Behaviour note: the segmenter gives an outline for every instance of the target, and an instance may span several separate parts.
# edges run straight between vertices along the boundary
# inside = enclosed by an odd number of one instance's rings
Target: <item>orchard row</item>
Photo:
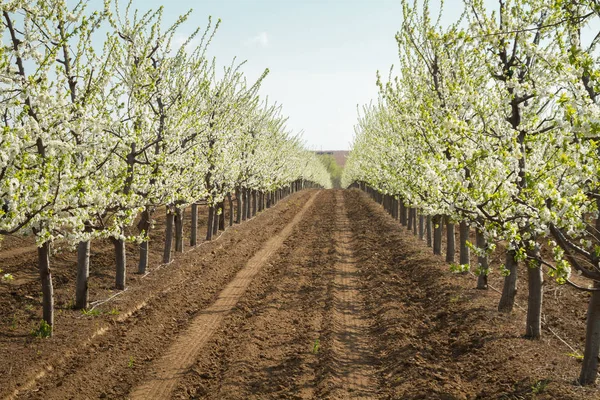
[[[51,331],[53,323],[53,292],[50,265],[51,245],[56,242],[78,248],[77,307],[86,308],[90,240],[109,237],[116,247],[116,289],[125,289],[125,241],[140,242],[140,273],[147,268],[149,237],[156,208],[167,207],[168,238],[179,237],[176,218],[186,206],[192,205],[192,219],[200,201],[209,205],[208,240],[222,210],[225,196],[237,193],[238,210],[249,210],[248,204],[271,204],[287,192],[313,185],[330,186],[329,174],[313,153],[304,149],[299,136],[289,131],[279,106],[260,98],[257,92],[268,70],[255,82],[248,82],[236,60],[222,67],[206,55],[218,27],[209,17],[207,28],[196,30],[181,44],[181,26],[190,16],[190,11],[165,30],[162,8],[141,13],[112,0],[105,0],[99,9],[89,9],[88,1],[70,2],[63,0],[1,0],[2,42],[0,49],[0,113],[3,133],[0,138],[0,234],[33,234],[37,241],[43,297],[43,319]],[[171,244],[166,241],[164,262],[170,261]],[[126,234],[135,220],[138,230]]]
[[[542,335],[543,267],[557,281],[590,292],[585,350],[579,383],[590,384],[596,380],[600,342],[600,221],[598,217],[600,200],[600,52],[600,3],[596,0],[563,1],[559,0],[509,0],[497,2],[494,9],[488,9],[482,0],[464,0],[461,18],[448,26],[442,26],[437,15],[432,15],[428,2],[403,0],[403,25],[396,37],[399,49],[399,67],[387,82],[378,78],[380,93],[378,102],[364,107],[358,122],[354,144],[345,169],[344,182],[346,186],[353,184],[369,191],[402,219],[416,222],[416,215],[420,215],[426,230],[432,231],[434,252],[440,253],[442,221],[447,224],[449,243],[448,261],[453,261],[455,223],[460,225],[460,262],[453,265],[454,270],[469,270],[469,249],[478,254],[479,288],[485,288],[489,269],[487,257],[500,241],[507,245],[506,263],[498,268],[505,278],[499,311],[510,312],[513,308],[517,286],[517,267],[520,262],[527,264],[528,296],[526,336],[535,340]],[[468,242],[470,229],[476,229],[477,243]]]

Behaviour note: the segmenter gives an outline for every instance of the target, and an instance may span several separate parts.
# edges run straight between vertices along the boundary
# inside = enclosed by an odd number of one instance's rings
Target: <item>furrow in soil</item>
[[[338,261],[335,266],[333,321],[333,354],[334,370],[331,383],[334,388],[332,392],[334,397],[359,399],[375,398],[377,391],[377,381],[375,377],[375,366],[373,353],[369,343],[371,323],[365,313],[358,275],[357,260],[353,250],[352,233],[344,202],[344,197],[341,191],[336,191],[336,223],[335,238]]]
[[[278,250],[297,224],[299,223],[310,206],[314,201],[316,194],[311,197],[288,225],[268,241],[263,248],[256,253],[230,283],[223,289],[214,303],[195,318],[188,329],[179,336],[159,361],[151,369],[151,373],[147,380],[135,389],[130,395],[130,399],[168,399],[176,386],[180,377],[192,366],[200,351],[218,329],[226,315],[231,311],[256,275],[274,252]]]

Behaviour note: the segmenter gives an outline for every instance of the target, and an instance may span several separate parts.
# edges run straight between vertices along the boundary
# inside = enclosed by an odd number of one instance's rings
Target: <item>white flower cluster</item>
[[[207,58],[206,51],[218,27],[210,19],[206,29],[195,31],[183,45],[176,47],[173,38],[180,25],[189,18],[189,12],[165,30],[161,25],[162,9],[143,14],[119,10],[111,0],[105,0],[103,10],[89,10],[85,1],[73,6],[63,0],[2,1],[3,18],[2,45],[0,49],[0,114],[2,118],[2,134],[0,138],[0,234],[33,231],[39,244],[60,238],[71,244],[99,235],[134,240],[123,236],[124,227],[132,223],[141,210],[167,204],[185,205],[205,198],[214,205],[237,187],[266,191],[278,189],[298,180],[309,180],[324,186],[330,186],[330,178],[324,167],[286,127],[279,108],[268,104],[258,96],[258,89],[266,73],[254,84],[248,85],[239,64],[233,63],[221,72],[214,59]],[[195,36],[200,36],[199,45],[191,48]],[[97,45],[103,38],[105,43],[100,50]]]

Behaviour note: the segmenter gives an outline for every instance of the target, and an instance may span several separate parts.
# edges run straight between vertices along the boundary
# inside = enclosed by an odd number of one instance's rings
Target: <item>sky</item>
[[[350,148],[357,119],[357,108],[377,98],[376,74],[378,70],[387,78],[391,65],[397,63],[397,45],[394,37],[402,24],[401,0],[133,0],[133,8],[144,10],[165,6],[164,25],[174,22],[177,17],[190,9],[194,10],[191,19],[177,31],[181,42],[198,26],[206,27],[208,16],[223,20],[209,51],[211,56],[215,56],[219,65],[228,65],[235,56],[240,61],[246,60],[243,70],[250,80],[256,80],[267,67],[271,71],[262,85],[260,93],[271,101],[282,105],[284,115],[288,116],[288,127],[295,133],[302,132],[307,148],[314,150],[346,150]],[[444,20],[453,21],[462,8],[462,0],[445,0]],[[439,0],[431,0],[433,12],[437,12]]]
[[[261,86],[261,95],[283,106],[283,114],[289,116],[288,127],[295,132],[302,132],[307,147],[314,150],[342,150],[350,148],[357,116],[357,105],[362,105],[377,97],[376,72],[381,69],[386,76],[390,67],[397,60],[397,47],[394,37],[400,26],[401,18],[400,0],[156,0],[133,0],[133,6],[142,10],[165,5],[165,24],[171,22],[191,8],[194,10],[189,22],[182,26],[177,35],[183,39],[197,26],[205,27],[209,14],[214,19],[221,18],[221,25],[209,50],[220,65],[228,65],[235,56],[239,61],[248,60],[242,69],[250,80],[256,80],[266,67],[271,71]]]

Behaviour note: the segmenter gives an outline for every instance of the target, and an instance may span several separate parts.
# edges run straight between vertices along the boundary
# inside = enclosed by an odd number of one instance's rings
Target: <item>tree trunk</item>
[[[426,220],[426,239],[427,245],[428,247],[432,247],[432,230],[433,232],[432,225],[432,217],[429,215],[427,215]]]
[[[228,193],[227,198],[228,198],[229,208],[229,226],[233,226],[234,222],[234,207],[232,198],[231,193]]]
[[[190,242],[190,246],[193,247],[197,245],[197,239],[198,217],[198,206],[195,202],[191,206],[191,223]]]
[[[52,331],[54,320],[54,298],[52,277],[50,267],[50,243],[45,241],[38,249],[38,267],[41,280],[42,291],[43,319],[51,328],[50,335],[52,335]]]
[[[213,238],[215,238],[218,234],[219,230],[219,226],[220,222],[221,214],[218,214],[219,208],[218,209],[219,206],[217,205],[214,210],[213,219]]]
[[[541,320],[543,297],[543,272],[540,263],[536,261],[530,261],[530,265],[528,265],[528,303],[526,323],[526,337],[532,339],[539,339],[541,336]]]
[[[516,252],[513,250],[508,250],[506,256],[506,268],[510,274],[505,277],[502,295],[499,303],[498,310],[501,312],[509,313],[513,310],[517,289],[517,268],[518,264],[515,259]]]
[[[116,289],[121,290],[125,290],[126,280],[126,256],[125,241],[122,239],[118,239],[112,238],[113,246],[114,244],[116,267],[116,274],[115,285]]]
[[[236,214],[235,223],[239,224],[242,220],[242,205],[241,192],[239,188],[235,188],[236,206]]]
[[[252,217],[256,216],[257,212],[257,192],[256,190],[252,190]]]
[[[420,240],[424,240],[425,234],[425,216],[421,213],[419,213],[419,238]]]
[[[584,355],[579,381],[580,385],[591,385],[595,383],[598,370],[598,358],[600,350],[600,290],[600,282],[594,282],[594,288],[596,291],[591,292],[591,296],[588,305],[587,318],[586,335]]]
[[[218,229],[222,231],[226,230],[225,229],[225,205],[224,201],[223,201],[219,203],[220,210],[219,219]]]
[[[174,221],[175,227],[175,252],[183,253],[184,248],[183,245],[183,237],[184,215],[185,209],[176,206],[175,213],[175,217]]]
[[[242,188],[240,193],[241,199],[240,203],[241,215],[241,220],[246,222],[247,218],[247,204],[246,189]]]
[[[450,222],[449,218],[446,218],[446,239],[447,243],[446,252],[446,262],[453,263],[455,262],[455,224]]]
[[[166,218],[165,239],[163,255],[163,263],[167,264],[171,262],[172,258],[172,250],[173,236],[175,215],[171,209],[167,206]]]
[[[470,265],[470,250],[467,244],[469,237],[470,231],[470,227],[467,221],[461,221],[459,227],[460,256],[460,265]]]
[[[91,241],[88,240],[79,242],[77,249],[77,267],[76,290],[75,309],[86,309],[88,306],[88,292],[89,270],[90,251]]]
[[[442,216],[438,215],[433,217],[434,232],[433,239],[433,254],[437,255],[441,255],[442,249]]]
[[[413,228],[413,220],[414,222],[413,214],[414,210],[411,206],[409,209],[408,207],[408,215],[407,228],[410,232]]]
[[[212,240],[213,236],[213,230],[215,215],[215,208],[211,205],[208,209],[207,227],[207,231],[206,240],[208,241]]]
[[[148,265],[149,249],[149,240],[148,236],[151,224],[150,219],[150,213],[148,209],[146,209],[142,212],[140,221],[138,224],[138,229],[140,233],[144,232],[145,239],[140,246],[140,256],[138,266],[138,274],[145,274]]]
[[[417,220],[418,222],[417,216],[418,210],[417,208],[413,208],[413,235],[416,236],[417,236],[418,232],[418,225]]]
[[[489,267],[487,255],[482,256],[478,256],[478,267],[479,273],[477,283],[477,289],[484,290],[488,289],[488,282],[487,282]],[[484,235],[480,228],[476,228],[476,243],[478,248],[487,250],[487,243]]]

